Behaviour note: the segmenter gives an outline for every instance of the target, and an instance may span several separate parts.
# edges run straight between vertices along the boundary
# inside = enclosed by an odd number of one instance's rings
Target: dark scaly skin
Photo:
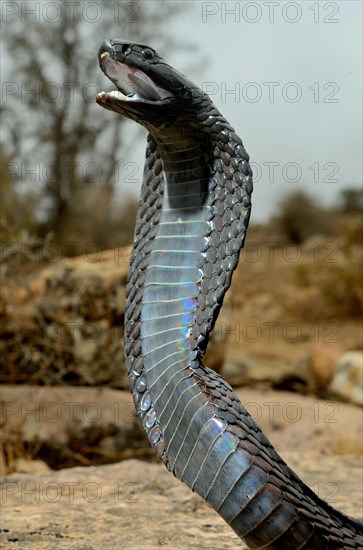
[[[115,40],[104,42],[100,50],[101,69],[116,83],[119,90],[134,96],[129,100],[121,95],[99,94],[97,100],[100,105],[143,124],[149,131],[143,183],[128,281],[126,311],[126,363],[135,404],[152,445],[166,467],[209,502],[252,549],[363,549],[362,524],[333,509],[310,490],[284,462],[238,400],[231,387],[217,374],[203,365],[202,356],[242,249],[249,218],[253,176],[248,163],[249,158],[240,139],[204,93],[168,65],[152,50],[145,46]],[[123,78],[118,80],[119,64],[114,61],[122,63]],[[145,73],[151,80],[140,82]],[[195,258],[195,270],[189,265]]]

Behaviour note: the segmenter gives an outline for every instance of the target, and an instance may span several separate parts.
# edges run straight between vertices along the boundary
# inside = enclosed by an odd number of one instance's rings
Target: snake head
[[[164,124],[168,118],[171,123],[183,111],[193,111],[193,104],[203,93],[182,74],[167,64],[153,49],[148,46],[114,39],[115,40],[104,40],[98,54],[100,66],[105,75],[115,84],[116,90],[98,93],[96,99],[98,104],[110,110],[115,111],[136,121],[147,127]]]

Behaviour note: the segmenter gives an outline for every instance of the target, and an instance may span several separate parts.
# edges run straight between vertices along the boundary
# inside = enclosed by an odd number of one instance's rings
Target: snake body
[[[252,549],[330,549],[363,549],[362,524],[335,510],[310,490],[284,462],[240,402],[230,386],[217,374],[203,364],[203,354],[239,257],[249,220],[252,188],[252,174],[248,157],[241,140],[207,95],[164,61],[153,49],[143,45],[117,40],[105,40],[99,52],[100,67],[116,85],[117,91],[98,93],[97,102],[104,107],[128,117],[145,126],[149,131],[142,189],[127,288],[125,331],[126,364],[135,405],[156,454],[174,475],[203,497]]]

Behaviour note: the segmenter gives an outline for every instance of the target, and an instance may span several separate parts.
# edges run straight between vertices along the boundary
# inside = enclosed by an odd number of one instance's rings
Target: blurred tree
[[[21,193],[17,192],[13,173],[8,168],[14,164],[14,159],[8,155],[0,142],[0,154],[2,171],[0,181],[0,227],[1,241],[9,241],[18,237],[12,230],[13,227],[21,228],[34,234],[35,229],[34,224],[34,211],[39,199],[35,191],[29,190],[25,190]]]
[[[170,30],[162,24],[181,9],[182,3],[143,2],[135,1],[123,4],[112,0],[105,0],[101,3],[71,0],[67,2],[8,2],[3,17],[4,26],[3,73],[7,73],[3,81],[3,119],[6,125],[1,138],[3,154],[2,167],[3,191],[10,197],[2,215],[15,222],[10,203],[15,189],[38,197],[30,226],[35,224],[41,237],[53,231],[57,243],[70,237],[68,227],[71,219],[73,224],[72,239],[75,235],[84,240],[82,226],[86,220],[87,230],[93,225],[93,239],[102,246],[108,246],[107,239],[116,184],[127,183],[124,179],[132,173],[132,166],[128,167],[122,161],[127,150],[122,142],[121,126],[125,123],[124,117],[110,116],[95,103],[96,92],[113,87],[102,74],[97,61],[98,48],[105,37],[118,37],[150,44],[154,47],[164,49],[171,46]],[[106,226],[99,237],[94,227],[95,219],[102,224],[101,208]]]
[[[362,211],[363,207],[363,196],[362,189],[352,188],[348,188],[341,191],[341,196],[340,200],[341,208],[343,212],[355,212]]]

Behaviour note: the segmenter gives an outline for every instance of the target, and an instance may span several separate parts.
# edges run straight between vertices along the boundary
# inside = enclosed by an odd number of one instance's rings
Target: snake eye
[[[142,56],[143,54],[144,59],[149,60],[151,60],[154,56],[154,51],[149,48],[144,48],[142,51]]]

